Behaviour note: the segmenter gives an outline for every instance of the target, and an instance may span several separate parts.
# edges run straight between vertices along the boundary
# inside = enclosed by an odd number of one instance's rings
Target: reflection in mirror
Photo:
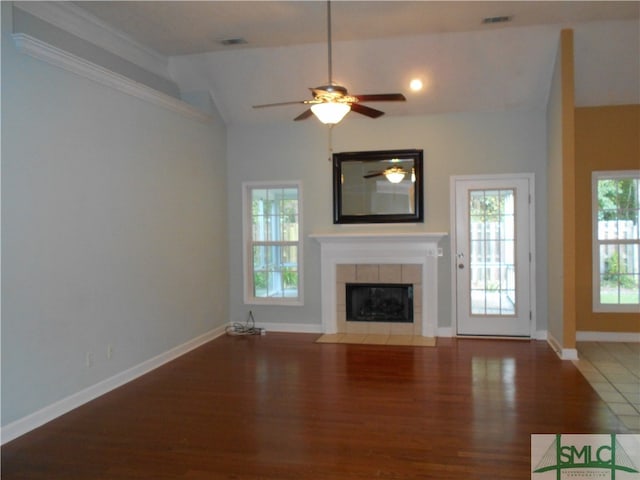
[[[422,166],[423,154],[422,150],[394,150],[390,151],[349,152],[334,154],[334,223],[378,223],[419,222],[423,221],[423,170]]]

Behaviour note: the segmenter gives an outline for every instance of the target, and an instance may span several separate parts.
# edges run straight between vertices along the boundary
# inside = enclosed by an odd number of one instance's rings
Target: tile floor
[[[412,346],[434,347],[436,344],[436,339],[431,337],[426,337],[415,335],[400,335],[345,333],[339,333],[335,334],[324,334],[316,340],[319,343],[343,343],[358,344],[381,345]]]
[[[579,360],[573,361],[575,365],[613,412],[632,433],[640,433],[640,343],[606,342],[578,342],[577,347]]]

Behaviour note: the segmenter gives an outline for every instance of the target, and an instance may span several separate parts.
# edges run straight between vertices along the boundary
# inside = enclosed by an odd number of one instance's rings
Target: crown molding
[[[212,121],[212,117],[198,110],[187,103],[158,91],[79,57],[35,38],[25,34],[13,34],[12,37],[18,51],[104,85],[154,104],[160,106],[201,122],[207,123]]]
[[[116,30],[101,20],[69,2],[48,1],[44,2],[25,2],[14,2],[14,7],[19,9],[65,31],[102,48],[166,79],[171,78],[168,71],[168,58],[161,54],[139,43],[127,35]]]

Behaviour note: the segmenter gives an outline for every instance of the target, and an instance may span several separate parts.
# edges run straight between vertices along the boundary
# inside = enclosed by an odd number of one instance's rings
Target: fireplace
[[[346,307],[346,322],[380,322],[413,323],[413,284],[356,283],[346,283],[345,287]]]
[[[405,335],[412,328],[412,334],[435,338],[438,321],[438,275],[437,260],[440,254],[438,242],[448,234],[437,232],[407,232],[403,233],[387,232],[366,233],[362,232],[314,233],[310,236],[321,244],[321,265],[322,329],[323,333],[351,332],[356,333],[363,327],[367,328],[366,333],[382,333],[377,330],[390,326],[387,334]],[[392,283],[413,284],[414,291],[413,300],[413,323],[387,322],[346,322],[345,283]]]

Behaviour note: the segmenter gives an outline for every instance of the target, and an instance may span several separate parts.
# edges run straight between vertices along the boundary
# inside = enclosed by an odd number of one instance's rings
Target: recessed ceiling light
[[[423,84],[422,80],[421,80],[417,78],[411,80],[409,86],[412,91],[416,92],[422,90],[423,86]]]
[[[499,16],[487,17],[483,18],[481,23],[484,24],[489,24],[504,23],[509,22],[511,21],[513,17],[512,16],[508,16],[504,15],[506,16]]]

